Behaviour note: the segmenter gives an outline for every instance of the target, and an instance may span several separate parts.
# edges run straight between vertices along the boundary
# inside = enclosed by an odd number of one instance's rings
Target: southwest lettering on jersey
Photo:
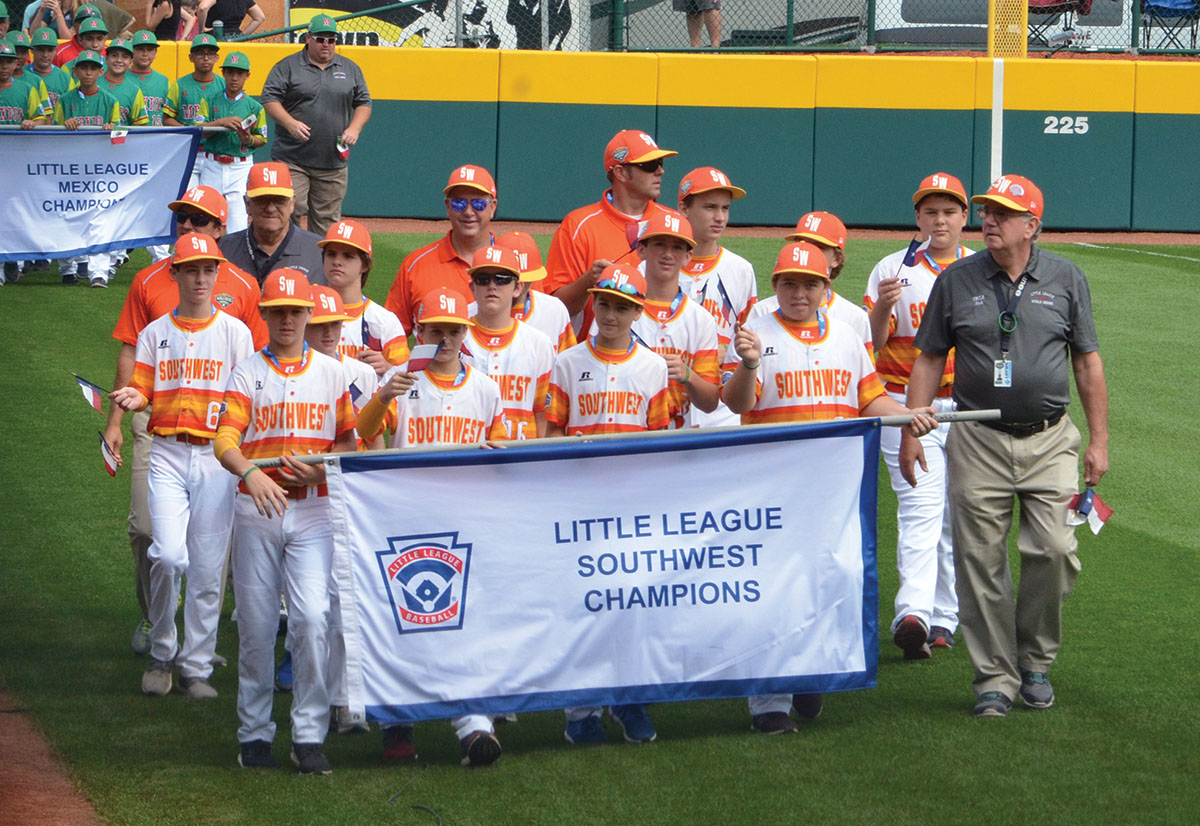
[[[525,400],[528,389],[534,378],[529,376],[502,374],[490,376],[500,388],[502,400],[508,402],[521,402]]]
[[[774,377],[778,394],[782,398],[799,398],[821,396],[842,396],[848,392],[852,378],[852,371],[831,369],[799,370],[777,373]]]
[[[638,415],[645,400],[642,394],[626,391],[609,391],[607,392],[580,394],[577,398],[577,402],[579,413],[584,416],[606,413],[617,414]]]
[[[214,381],[220,377],[224,364],[222,360],[182,358],[159,362],[158,381],[181,380]]]
[[[255,408],[255,426],[260,431],[283,428],[319,431],[323,429],[330,409],[330,404],[306,402],[281,402]]]
[[[408,445],[445,443],[454,444],[472,444],[483,440],[485,423],[477,419],[459,416],[434,416],[410,419],[408,423]]]

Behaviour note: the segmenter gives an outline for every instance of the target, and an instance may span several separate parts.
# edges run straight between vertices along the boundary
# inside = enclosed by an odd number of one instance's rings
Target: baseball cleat
[[[954,633],[944,627],[935,625],[931,627],[927,642],[931,648],[953,648],[955,644],[954,637]]]
[[[599,715],[592,714],[580,720],[567,722],[564,732],[564,737],[570,744],[587,744],[607,742],[608,737],[604,729]]]
[[[752,730],[758,733],[766,735],[774,735],[794,733],[798,731],[798,727],[788,714],[781,712],[769,712],[754,716],[752,722]]]
[[[135,628],[131,641],[131,648],[133,653],[138,656],[144,656],[149,653],[151,646],[150,634],[152,629],[152,624],[148,619],[142,618]]]
[[[630,704],[626,705],[612,706],[609,711],[611,715],[621,728],[626,741],[633,743],[653,742],[656,738],[656,731],[645,710],[644,706],[640,704]]]
[[[462,754],[461,765],[465,767],[481,767],[490,765],[500,758],[502,752],[501,745],[493,733],[482,731],[474,731],[460,742]]]
[[[401,761],[414,760],[418,757],[413,741],[414,727],[407,725],[393,725],[381,728],[383,743],[383,758],[388,761]]]
[[[313,774],[328,775],[332,773],[332,766],[324,755],[321,743],[304,744],[294,743],[291,755],[291,760],[298,769],[300,774]]]
[[[172,675],[174,664],[174,660],[164,661],[152,658],[142,677],[141,686],[143,694],[151,696],[164,696],[171,692],[173,682]]]
[[[240,744],[240,750],[237,763],[244,768],[278,768],[278,763],[271,753],[271,743],[264,740],[255,740]]]
[[[907,615],[901,619],[893,632],[893,643],[904,651],[904,660],[918,660],[931,658],[931,654],[928,642],[929,630],[925,623],[915,615]]]

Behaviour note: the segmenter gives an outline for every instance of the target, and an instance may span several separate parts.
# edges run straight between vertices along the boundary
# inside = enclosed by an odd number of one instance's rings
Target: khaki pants
[[[1026,438],[1016,438],[978,423],[954,423],[947,440],[947,456],[960,627],[974,668],[974,688],[977,694],[997,690],[1014,699],[1021,685],[1019,669],[1048,672],[1060,648],[1062,606],[1079,573],[1074,528],[1066,525],[1067,504],[1078,486],[1078,449],[1082,437],[1066,415],[1053,428]],[[1015,598],[1007,545],[1015,495],[1020,504],[1017,547],[1020,555],[1020,576]]]
[[[305,168],[288,163],[295,194],[295,206],[292,218],[293,223],[299,225],[302,217],[308,214],[308,230],[324,238],[329,227],[341,219],[341,210],[348,183],[348,167],[337,169],[319,169]]]

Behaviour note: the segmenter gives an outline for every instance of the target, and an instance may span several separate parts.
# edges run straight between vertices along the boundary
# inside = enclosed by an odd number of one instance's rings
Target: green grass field
[[[499,732],[506,754],[492,770],[459,769],[457,743],[448,724],[434,721],[417,727],[422,764],[401,769],[380,764],[378,735],[328,738],[327,752],[336,770],[329,778],[300,778],[289,770],[250,772],[236,767],[236,634],[225,607],[219,649],[232,663],[212,678],[222,696],[209,704],[143,697],[138,689],[145,661],[129,654],[129,637],[138,618],[125,525],[129,478],[104,474],[96,434],[104,418],[83,404],[72,371],[110,387],[118,345],[109,337],[132,273],[146,261],[141,252],[107,291],[60,287],[56,276],[36,275],[0,290],[0,387],[7,408],[0,440],[8,472],[0,496],[0,684],[31,717],[105,821],[114,824],[435,824],[431,808],[448,824],[780,824],[784,823],[989,824],[1195,824],[1200,818],[1200,588],[1200,534],[1187,486],[1200,457],[1194,430],[1200,349],[1193,334],[1200,247],[1048,247],[1074,259],[1089,276],[1111,396],[1112,470],[1099,489],[1117,513],[1099,537],[1080,529],[1082,574],[1065,611],[1065,645],[1052,675],[1059,700],[1048,712],[1015,711],[1005,720],[973,720],[970,664],[962,646],[924,663],[905,663],[889,639],[882,639],[877,689],[826,697],[825,714],[792,738],[753,736],[742,699],[656,706],[657,743],[575,748],[563,742],[561,713],[529,714]],[[885,472],[880,477],[880,628],[887,630],[896,583],[894,499]],[[851,240],[840,292],[856,300],[873,263],[902,242]],[[376,236],[378,263],[367,293],[381,300],[403,255],[425,236]],[[736,238],[730,245],[768,274],[780,242]],[[287,696],[277,695],[278,757],[287,754]]]

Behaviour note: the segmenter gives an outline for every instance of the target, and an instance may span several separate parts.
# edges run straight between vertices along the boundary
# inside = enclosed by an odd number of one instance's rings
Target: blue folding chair
[[[1190,48],[1194,50],[1197,44],[1197,28],[1200,21],[1200,3],[1196,0],[1142,0],[1142,48],[1151,49],[1185,48],[1183,38],[1186,34],[1190,35]],[[1157,27],[1160,31],[1158,44],[1152,46],[1153,30]]]

